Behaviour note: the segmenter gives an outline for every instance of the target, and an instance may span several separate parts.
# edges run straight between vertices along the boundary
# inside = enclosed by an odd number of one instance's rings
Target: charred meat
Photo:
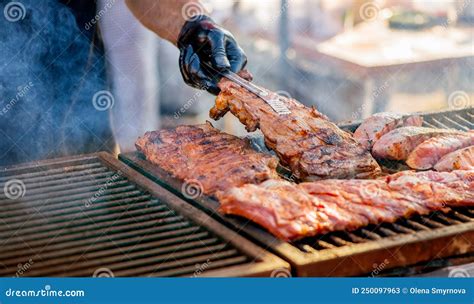
[[[248,141],[229,134],[221,132],[209,123],[195,126],[178,126],[177,128],[148,132],[136,141],[136,148],[145,155],[146,159],[176,177],[182,180],[196,183],[200,189],[195,189],[207,195],[212,195],[218,190],[224,190],[234,186],[238,186],[249,183],[259,183],[268,179],[277,178],[276,168],[278,161],[275,157],[254,151]]]
[[[252,93],[227,79],[223,79],[219,84],[221,91],[216,100],[215,106],[210,110],[210,116],[214,119],[219,119],[229,111],[237,117],[246,127],[249,132],[254,131],[258,128],[263,132],[267,147],[275,151],[283,164],[289,167],[297,179],[309,181],[330,178],[368,178],[376,176],[381,172],[377,163],[366,149],[359,144],[350,134],[340,129],[325,116],[313,108],[309,108],[293,99],[281,96],[273,92],[266,90],[271,98],[279,99],[290,110],[292,114],[279,115],[265,102]]]

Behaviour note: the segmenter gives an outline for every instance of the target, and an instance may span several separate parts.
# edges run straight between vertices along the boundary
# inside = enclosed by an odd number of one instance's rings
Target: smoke
[[[99,49],[93,47],[83,25],[76,22],[76,18],[68,7],[54,0],[35,1],[31,0],[10,1],[0,0],[0,136],[0,165],[54,157],[67,154],[91,152],[98,150],[106,150],[114,144],[109,127],[108,111],[97,111],[92,102],[94,94],[101,90],[107,89],[102,55]],[[16,7],[16,12],[11,12],[12,7]]]

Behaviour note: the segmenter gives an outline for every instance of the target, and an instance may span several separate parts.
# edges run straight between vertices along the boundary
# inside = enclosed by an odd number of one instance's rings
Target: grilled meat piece
[[[354,133],[354,138],[368,150],[372,148],[373,144],[385,134],[397,128],[407,126],[421,126],[423,122],[423,118],[417,115],[411,116],[403,116],[397,113],[383,112],[381,113],[377,113],[364,120]]]
[[[248,183],[259,183],[265,180],[278,178],[276,171],[278,161],[275,157],[254,151],[248,141],[220,131],[209,123],[195,126],[178,126],[177,128],[148,132],[137,140],[136,145],[137,150],[143,153],[148,161],[160,167],[177,178],[187,181],[193,187],[201,188],[193,191],[201,191],[207,195],[212,195],[218,190],[224,190],[230,187],[242,185]]]
[[[440,171],[465,170],[474,170],[474,146],[471,146],[452,152],[446,155],[439,160],[434,167],[435,170]]]
[[[382,158],[394,160],[406,160],[411,152],[420,144],[426,140],[434,137],[455,135],[458,134],[466,134],[466,132],[444,129],[440,129],[420,127],[402,127],[391,131],[381,137],[373,146],[371,154],[378,158]]]
[[[214,119],[219,119],[229,110],[243,123],[250,132],[260,128],[264,136],[267,147],[275,151],[283,164],[289,166],[295,177],[301,180],[315,180],[329,178],[367,178],[377,176],[380,172],[379,166],[369,153],[359,144],[355,141],[352,135],[340,129],[314,108],[308,108],[295,100],[281,96],[268,90],[270,98],[278,98],[290,109],[291,114],[279,115],[265,102],[245,89],[224,78],[219,84],[221,91],[216,100],[215,106],[210,110],[210,116]]]
[[[338,230],[354,230],[370,224],[379,224],[383,222],[395,222],[398,218],[416,214],[426,214],[436,210],[447,211],[449,206],[474,206],[474,171],[455,171],[450,173],[433,171],[415,172],[406,171],[379,180],[326,180],[296,184],[281,180],[268,180],[259,185],[244,185],[240,187],[234,187],[224,192],[218,192],[217,197],[221,204],[220,210],[224,213],[243,216],[259,224],[278,237],[284,240],[294,240]]]
[[[455,134],[447,136],[437,137],[431,138],[423,142],[414,149],[409,155],[406,162],[411,168],[421,170],[431,169],[442,157],[452,152],[469,146],[474,145],[474,132],[468,132],[464,134]]]

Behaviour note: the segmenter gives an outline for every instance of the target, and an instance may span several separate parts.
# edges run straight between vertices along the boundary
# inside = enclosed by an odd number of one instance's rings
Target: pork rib
[[[454,134],[446,136],[431,138],[423,142],[414,149],[409,155],[406,161],[407,165],[414,169],[423,170],[430,169],[444,156],[452,152],[469,146],[474,145],[474,132],[467,132],[464,134]]]
[[[440,171],[465,170],[474,170],[474,146],[471,146],[452,152],[446,155],[439,160],[434,167],[435,170]]]
[[[405,126],[421,126],[423,122],[423,117],[415,115],[411,116],[402,116],[401,114],[386,112],[381,113],[377,113],[364,120],[354,133],[354,138],[363,145],[366,149],[370,150],[375,142],[385,134],[397,128]]]
[[[405,171],[383,179],[371,180],[326,180],[296,184],[281,180],[268,180],[259,185],[245,185],[216,193],[221,205],[220,209],[223,213],[243,216],[259,224],[278,237],[285,240],[294,240],[338,230],[353,230],[367,225],[393,221],[414,214],[425,214],[438,210],[447,211],[449,206],[474,206],[474,171],[458,171],[438,173],[434,171],[418,172]]]
[[[229,134],[221,132],[209,123],[195,126],[179,126],[174,129],[166,129],[147,133],[136,141],[136,148],[145,155],[146,159],[176,177],[180,179],[197,183],[194,187],[203,188],[194,190],[201,191],[207,195],[212,195],[218,190],[224,190],[230,187],[242,185],[248,183],[259,183],[265,180],[278,178],[276,171],[278,161],[275,157],[254,151],[248,141]]]
[[[270,98],[279,98],[290,109],[291,114],[279,115],[265,102],[245,89],[224,78],[219,84],[221,91],[216,100],[215,106],[210,111],[211,118],[219,120],[228,110],[233,114],[245,125],[247,130],[251,132],[259,128],[264,135],[266,146],[275,151],[283,164],[289,166],[295,177],[301,180],[315,180],[329,178],[367,178],[377,176],[380,172],[380,168],[369,152],[356,142],[352,135],[340,129],[325,116],[313,108],[309,108],[293,99],[280,96],[273,92],[267,91]]]
[[[467,134],[464,132],[446,129],[440,129],[420,127],[402,127],[393,130],[385,134],[377,141],[375,143],[372,149],[372,153],[375,157],[396,160],[406,160],[411,152],[421,143],[431,138],[443,136],[449,136],[459,134]]]

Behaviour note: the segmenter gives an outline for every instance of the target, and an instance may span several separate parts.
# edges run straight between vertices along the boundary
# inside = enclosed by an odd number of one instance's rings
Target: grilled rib
[[[364,120],[354,133],[354,138],[363,145],[366,149],[370,150],[375,142],[379,139],[385,134],[397,128],[407,126],[421,126],[423,122],[423,118],[417,115],[405,117],[399,114],[387,112],[383,112],[381,113],[377,113],[371,116]]]
[[[438,210],[447,211],[449,206],[474,206],[474,171],[459,171],[438,173],[434,171],[416,172],[405,171],[382,179],[374,180],[326,180],[296,184],[281,180],[268,180],[259,185],[247,185],[232,188],[224,192],[216,193],[221,205],[220,209],[223,213],[243,216],[259,224],[278,237],[285,240],[294,240],[338,230],[353,230],[371,224],[379,224],[383,222],[392,222],[401,217],[406,217],[413,214],[425,214]]]
[[[378,158],[384,158],[394,160],[406,160],[411,152],[421,143],[431,138],[443,136],[449,136],[459,134],[466,134],[466,132],[444,129],[438,129],[422,127],[402,127],[393,130],[385,134],[377,141],[375,143],[372,149],[372,154]]]
[[[197,182],[203,193],[207,195],[212,195],[218,190],[224,190],[233,186],[238,186],[248,183],[258,183],[271,178],[279,178],[275,170],[279,161],[274,157],[254,151],[248,141],[229,134],[223,133],[213,127],[210,123],[200,125],[192,126],[178,126],[177,128],[148,132],[136,141],[136,148],[145,155],[146,159],[176,177],[183,180]]]
[[[467,132],[463,134],[454,134],[446,136],[431,138],[423,142],[414,149],[409,155],[406,162],[411,168],[421,170],[431,169],[442,157],[452,152],[469,146],[474,145],[474,132]]]
[[[439,160],[434,167],[435,170],[440,171],[465,170],[474,170],[474,146],[470,146],[450,153],[446,155]]]
[[[221,91],[216,100],[215,106],[210,110],[210,116],[214,119],[219,119],[229,111],[233,114],[245,125],[247,130],[251,132],[258,128],[263,132],[266,146],[275,151],[283,164],[289,166],[295,177],[301,180],[315,180],[329,178],[368,178],[376,176],[381,172],[377,163],[367,151],[348,133],[340,129],[314,108],[309,108],[293,99],[280,96],[268,90],[269,98],[279,98],[292,113],[287,115],[279,115],[265,102],[250,92],[227,79],[223,79],[219,84]]]

